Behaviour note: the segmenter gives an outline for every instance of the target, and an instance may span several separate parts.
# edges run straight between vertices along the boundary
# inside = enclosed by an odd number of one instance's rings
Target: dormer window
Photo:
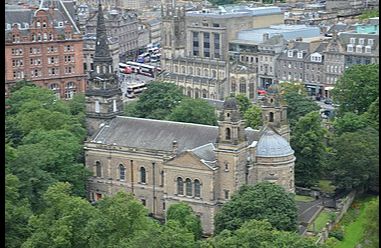
[[[297,57],[298,58],[303,58],[303,52],[298,52]]]
[[[367,45],[369,46],[365,46],[365,53],[371,53],[371,46]]]
[[[359,43],[360,45],[364,45],[364,38],[359,38]]]
[[[293,57],[293,52],[294,51],[290,50],[288,52],[288,57]]]
[[[6,29],[9,30],[11,29],[11,24],[7,23],[6,25]]]
[[[364,46],[360,45],[357,45],[356,48],[356,53],[362,53],[362,47]]]
[[[45,27],[43,28],[47,27],[46,21],[45,23],[44,21],[42,26]]]
[[[350,38],[350,44],[355,44],[356,42],[356,38]]]
[[[353,44],[348,44],[347,47],[347,52],[353,52]]]
[[[36,27],[41,27],[41,24],[38,20],[36,23]]]
[[[368,45],[371,46],[374,44],[374,40],[372,39],[368,39]]]
[[[63,27],[63,24],[65,23],[61,22],[58,22],[58,27]]]
[[[24,28],[27,29],[29,28],[29,24],[28,23],[24,23]]]

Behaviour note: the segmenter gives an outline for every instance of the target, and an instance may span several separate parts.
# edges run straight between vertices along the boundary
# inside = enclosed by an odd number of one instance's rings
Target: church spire
[[[99,4],[97,20],[96,35],[96,42],[94,58],[94,67],[97,68],[96,66],[102,64],[108,63],[108,64],[112,65],[112,57],[111,57],[109,48],[108,43],[106,28],[104,16],[102,6],[103,5]],[[110,70],[109,69],[108,73],[112,73],[114,71]],[[108,72],[103,72],[106,73]]]

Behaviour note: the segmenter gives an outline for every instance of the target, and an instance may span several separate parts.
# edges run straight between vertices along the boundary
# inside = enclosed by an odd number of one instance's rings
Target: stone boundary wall
[[[347,211],[351,205],[356,195],[356,190],[352,190],[338,205],[338,208],[337,215],[334,221],[329,221],[323,229],[316,235],[317,239],[316,244],[321,244],[325,242],[328,238],[329,237],[329,233],[337,223],[341,220],[343,216]]]

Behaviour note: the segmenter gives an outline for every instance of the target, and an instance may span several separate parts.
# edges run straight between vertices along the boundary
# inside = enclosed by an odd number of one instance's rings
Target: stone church
[[[94,173],[88,181],[87,187],[89,200],[96,201],[107,195],[112,195],[119,191],[130,192],[143,203],[152,215],[157,218],[165,218],[165,211],[173,203],[184,202],[190,205],[200,219],[205,234],[212,234],[214,230],[214,217],[219,208],[230,199],[233,193],[243,184],[255,184],[262,181],[268,181],[281,185],[288,192],[294,192],[294,153],[289,144],[289,130],[287,122],[286,106],[282,105],[276,94],[270,96],[262,103],[264,125],[259,131],[245,127],[234,98],[226,99],[219,117],[218,126],[214,126],[121,116],[122,105],[121,92],[112,69],[112,60],[109,54],[101,5],[99,9],[96,48],[94,59],[95,70],[91,76],[86,94],[87,121],[89,136],[85,143],[85,153],[86,167]]]

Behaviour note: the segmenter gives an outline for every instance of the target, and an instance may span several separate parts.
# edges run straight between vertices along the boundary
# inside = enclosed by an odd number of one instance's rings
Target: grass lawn
[[[313,231],[313,223],[315,223],[315,228],[316,232],[320,232],[323,227],[325,227],[326,223],[330,220],[330,212],[326,210],[322,210],[324,211],[321,211],[317,218],[314,221],[314,222],[309,225],[308,228],[309,231]]]
[[[359,214],[358,215],[354,221],[344,226],[344,237],[343,241],[339,241],[337,247],[335,248],[353,248],[360,242],[363,237],[364,231],[364,224],[367,221],[365,213],[369,202],[374,197],[365,197],[367,198],[360,199],[356,202],[361,205],[360,206]],[[348,210],[353,212],[353,209]]]
[[[296,195],[295,196],[295,201],[304,202],[310,202],[314,200],[314,198],[310,196]]]
[[[323,191],[327,193],[333,193],[335,190],[335,186],[332,185],[330,180],[319,180],[318,185],[319,188]]]

